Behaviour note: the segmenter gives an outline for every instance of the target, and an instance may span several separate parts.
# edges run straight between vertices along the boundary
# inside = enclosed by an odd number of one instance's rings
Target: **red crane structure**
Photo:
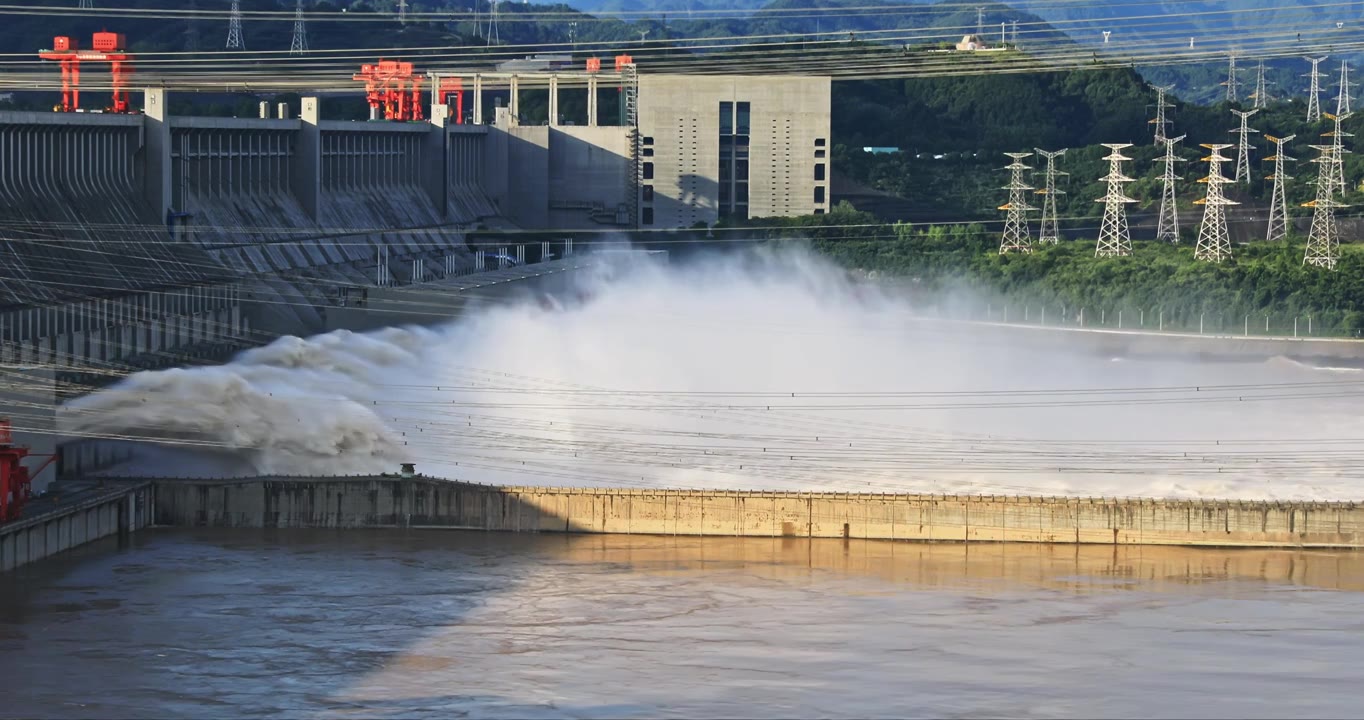
[[[132,71],[131,66],[134,56],[126,51],[126,37],[120,33],[97,32],[92,35],[92,50],[83,51],[78,49],[76,40],[67,36],[56,36],[53,41],[53,49],[39,50],[39,57],[44,60],[56,61],[60,63],[62,79],[62,112],[76,112],[79,108],[80,63],[85,62],[110,62],[113,88],[112,104],[106,111],[117,113],[131,113],[126,90],[127,80]]]
[[[54,455],[45,455],[31,454],[27,447],[13,445],[11,425],[9,419],[0,419],[0,522],[9,522],[19,518],[23,508],[30,496],[31,480],[56,459]],[[47,457],[46,461],[31,471],[22,464],[25,457]]]
[[[368,102],[371,108],[371,119],[377,119],[382,106],[383,118],[387,120],[410,121],[420,121],[424,119],[421,88],[422,77],[414,74],[412,62],[381,60],[377,64],[363,64],[360,73],[353,75],[353,80],[365,82]]]

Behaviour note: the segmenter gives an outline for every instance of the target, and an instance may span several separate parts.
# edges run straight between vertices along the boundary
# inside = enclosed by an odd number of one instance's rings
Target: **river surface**
[[[1364,553],[922,544],[830,540],[511,535],[447,531],[227,531],[153,530],[121,546],[109,541],[0,577],[0,717],[119,718],[176,717],[961,717],[1359,717],[1364,689]]]

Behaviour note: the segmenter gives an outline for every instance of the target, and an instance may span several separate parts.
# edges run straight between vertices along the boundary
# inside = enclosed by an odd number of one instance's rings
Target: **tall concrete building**
[[[639,80],[639,227],[667,229],[714,223],[719,219],[788,216],[823,213],[829,208],[830,84],[829,77],[793,77],[654,75],[642,74]]]

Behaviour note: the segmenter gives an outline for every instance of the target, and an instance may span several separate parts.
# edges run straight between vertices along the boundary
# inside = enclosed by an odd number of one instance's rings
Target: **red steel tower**
[[[132,73],[131,64],[134,56],[126,52],[126,39],[122,34],[106,32],[95,32],[92,39],[92,50],[80,51],[74,38],[66,36],[54,37],[53,48],[39,51],[40,59],[60,62],[62,78],[62,112],[73,112],[79,110],[80,63],[85,62],[110,62],[113,89],[111,106],[106,109],[111,113],[130,113],[126,89],[128,77]]]

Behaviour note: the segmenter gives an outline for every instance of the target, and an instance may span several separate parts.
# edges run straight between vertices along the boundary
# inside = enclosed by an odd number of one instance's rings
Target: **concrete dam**
[[[107,535],[149,527],[453,529],[521,533],[562,533],[865,539],[908,542],[1027,543],[1090,545],[1364,549],[1364,504],[1336,502],[1280,502],[698,490],[648,490],[608,488],[501,487],[420,477],[377,476],[328,478],[269,477],[230,479],[122,479],[72,504],[68,512],[50,513],[0,528],[0,570],[10,569]]]

